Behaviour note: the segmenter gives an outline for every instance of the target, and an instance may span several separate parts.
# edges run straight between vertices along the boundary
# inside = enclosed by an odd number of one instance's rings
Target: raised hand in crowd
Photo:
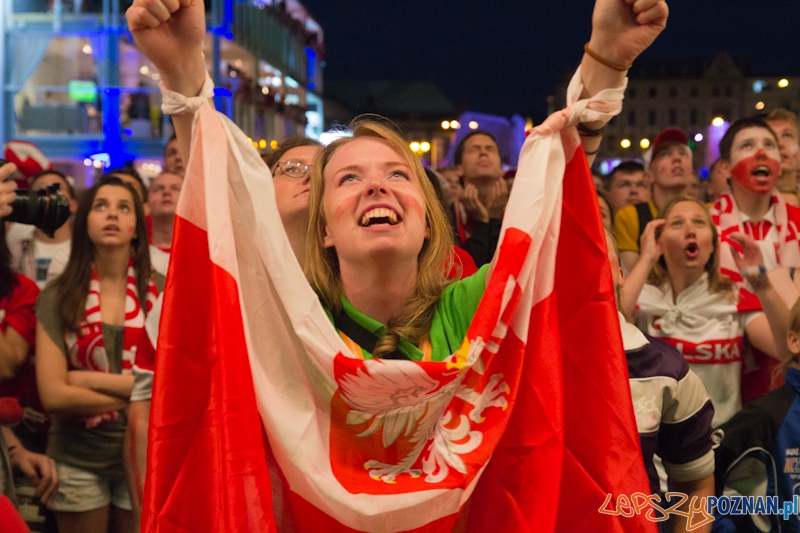
[[[753,238],[741,232],[735,232],[726,236],[732,241],[737,244],[741,251],[735,245],[730,245],[734,261],[738,270],[747,281],[761,303],[764,310],[770,318],[769,323],[775,345],[775,350],[769,353],[776,355],[779,360],[789,359],[794,355],[789,352],[786,341],[789,329],[789,308],[776,291],[764,266],[764,260],[761,248]]]
[[[489,219],[489,212],[480,200],[477,187],[471,183],[465,186],[461,199],[462,202],[470,218],[479,222],[488,223]]]
[[[502,219],[508,200],[510,191],[506,180],[501,178],[495,181],[492,185],[489,192],[487,209],[489,218],[492,219]]]
[[[658,236],[666,221],[662,219],[656,219],[648,222],[640,239],[640,248],[641,252],[638,261],[627,275],[621,287],[621,305],[623,314],[628,317],[632,316],[640,293],[646,282],[653,267],[662,255],[662,250],[658,240]]]
[[[205,36],[205,9],[203,0],[134,0],[126,15],[128,26],[139,49],[153,62],[161,77],[161,82],[165,88],[188,97],[193,97],[199,94],[206,77],[205,59],[202,52],[202,43]],[[192,119],[192,115],[173,115],[173,123],[177,137],[182,160],[188,162]]]
[[[588,98],[607,88],[617,88],[623,85],[628,68],[633,62],[656,38],[666,26],[668,15],[668,7],[665,0],[597,0],[593,12],[591,37],[586,46],[591,53],[586,53],[581,63],[581,78],[585,87],[581,98]],[[604,122],[599,121],[585,124],[585,126],[598,132],[597,136],[584,136],[581,140],[590,165],[599,147]]]

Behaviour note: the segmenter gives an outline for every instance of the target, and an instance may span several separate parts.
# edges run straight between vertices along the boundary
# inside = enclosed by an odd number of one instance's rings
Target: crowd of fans
[[[164,172],[146,183],[133,168],[115,169],[104,174],[88,190],[76,191],[71,178],[52,168],[42,153],[35,158],[18,158],[12,142],[6,146],[5,158],[11,161],[27,161],[18,168],[12,162],[0,168],[0,178],[21,182],[34,190],[56,183],[66,197],[72,216],[50,236],[38,227],[4,222],[0,253],[0,399],[14,398],[22,409],[22,421],[9,419],[8,403],[0,405],[0,424],[14,422],[0,428],[0,494],[11,497],[31,531],[135,531],[131,492],[137,489],[123,462],[123,444],[128,418],[138,412],[129,408],[136,397],[132,369],[137,355],[146,353],[144,322],[163,288],[171,249],[175,212],[185,170],[173,138],[166,146]],[[10,196],[3,198],[5,210]]]
[[[698,178],[686,133],[671,127],[659,133],[643,161],[624,161],[596,183],[630,378],[630,391],[652,494],[678,491],[692,496],[769,493],[787,501],[793,498],[800,436],[795,403],[800,387],[800,257],[800,188],[800,149],[796,114],[780,109],[734,122],[719,144],[719,156],[705,181]],[[185,170],[175,139],[165,147],[165,172],[146,183],[133,169],[112,170],[79,195],[68,177],[46,165],[24,177],[33,190],[56,182],[66,196],[73,216],[51,236],[38,229],[5,224],[0,250],[0,397],[15,398],[23,408],[23,422],[0,427],[0,493],[11,497],[32,531],[136,531],[146,469],[147,434],[161,293],[167,276],[176,208]],[[428,220],[430,228],[452,232],[452,279],[474,279],[459,286],[479,291],[496,249],[514,175],[504,171],[496,139],[488,132],[474,131],[459,141],[452,165],[428,172],[420,193],[438,199],[447,218]],[[338,236],[324,224],[322,198],[309,195],[313,165],[343,166],[344,154],[369,145],[374,152],[405,153],[404,141],[387,125],[364,123],[355,128],[356,140],[325,147],[310,139],[289,138],[263,157],[272,174],[280,217],[299,264],[331,262],[326,243]],[[440,346],[401,346],[405,329],[386,319],[385,335],[377,341],[369,357],[388,356],[406,349],[423,360],[441,360],[451,353]],[[730,530],[750,527],[742,521],[757,520],[762,531],[778,530],[776,516],[724,517]],[[329,310],[348,304],[312,276],[312,282]],[[364,217],[392,220],[390,209],[373,209]],[[11,178],[15,166],[0,167],[0,179]],[[603,131],[583,127],[582,136],[599,137]],[[424,313],[408,310],[415,320]],[[346,254],[344,241],[336,253]]]

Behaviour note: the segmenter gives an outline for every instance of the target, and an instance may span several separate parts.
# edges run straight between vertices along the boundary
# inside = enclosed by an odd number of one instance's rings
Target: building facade
[[[78,186],[88,185],[99,171],[131,163],[146,176],[160,172],[163,147],[172,133],[170,119],[160,113],[159,74],[150,61],[138,51],[127,28],[124,13],[132,0],[5,0],[0,7],[0,71],[3,77],[3,102],[0,108],[0,142],[21,138],[33,142],[61,169],[74,177]],[[208,67],[216,86],[215,105],[237,122],[259,148],[290,135],[318,136],[322,130],[322,66],[324,62],[323,30],[297,0],[206,0],[207,36],[203,47]]]
[[[693,151],[695,167],[703,178],[712,162],[718,157],[718,143],[730,123],[740,118],[765,114],[776,108],[785,108],[796,113],[800,108],[800,75],[793,75],[789,72],[757,75],[758,69],[745,67],[737,63],[725,52],[708,61],[641,62],[634,65],[630,72],[622,113],[610,121],[598,159],[601,171],[607,172],[621,160],[641,158],[658,132],[667,127],[679,127],[689,136]],[[565,94],[566,84],[562,85],[556,95]],[[553,98],[554,104],[563,106],[564,102]]]

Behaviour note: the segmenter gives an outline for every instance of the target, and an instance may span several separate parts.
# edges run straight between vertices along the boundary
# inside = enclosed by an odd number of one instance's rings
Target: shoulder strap
[[[651,210],[648,202],[643,202],[634,205],[637,211],[639,223],[639,231],[638,236],[640,239],[644,231],[646,226],[653,218]],[[638,245],[638,238],[637,243]]]
[[[375,348],[379,338],[374,334],[359,324],[346,313],[342,311],[338,315],[334,316],[334,325],[341,331],[361,347],[370,353],[374,353]],[[381,359],[390,359],[397,360],[409,358],[397,349],[389,354],[385,354]]]

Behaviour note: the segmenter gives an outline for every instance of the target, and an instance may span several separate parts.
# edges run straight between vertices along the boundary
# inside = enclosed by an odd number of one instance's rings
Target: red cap
[[[22,140],[11,140],[4,145],[4,158],[9,162],[16,164],[18,171],[28,179],[43,170],[51,170],[54,168],[47,158],[37,146],[30,142]]]
[[[689,142],[688,136],[679,128],[668,128],[661,131],[656,137],[652,144],[652,156],[654,157],[665,143],[670,142],[676,142],[688,146]]]

